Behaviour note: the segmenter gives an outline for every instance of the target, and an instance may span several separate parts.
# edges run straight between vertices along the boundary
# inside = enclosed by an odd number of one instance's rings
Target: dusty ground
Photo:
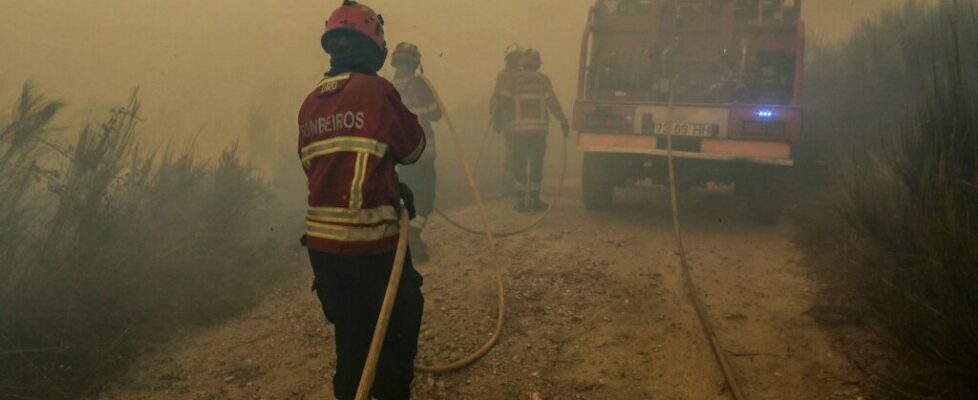
[[[616,212],[588,213],[570,196],[540,228],[525,235],[500,240],[508,297],[508,317],[505,334],[498,347],[477,365],[454,374],[418,376],[416,399],[556,400],[561,399],[729,399],[724,382],[684,291],[681,272],[674,252],[667,201],[660,189],[629,191],[620,197]],[[687,246],[706,305],[743,388],[750,399],[863,399],[867,379],[843,356],[833,351],[832,339],[810,316],[819,288],[799,262],[802,258],[790,240],[789,227],[757,225],[739,218],[729,193],[701,191],[682,195]],[[192,335],[137,363],[131,374],[104,392],[102,399],[327,399],[333,356],[331,329],[324,322],[306,275],[272,292],[267,301],[244,318]],[[494,288],[482,238],[462,234],[436,219],[427,236],[434,245],[434,261],[418,267],[425,275],[426,310],[421,353],[422,362],[441,361],[462,356],[480,342],[491,329],[495,310]],[[526,219],[495,203],[493,212],[499,224],[514,226]],[[459,216],[475,223],[471,210]]]

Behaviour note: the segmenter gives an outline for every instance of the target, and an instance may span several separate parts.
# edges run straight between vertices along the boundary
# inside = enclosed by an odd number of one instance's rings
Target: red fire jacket
[[[515,76],[511,90],[515,109],[515,114],[512,129],[513,134],[548,134],[550,114],[559,120],[565,120],[565,115],[554,91],[552,83],[549,77],[542,73],[533,71],[522,71]]]
[[[299,154],[308,178],[308,208],[303,243],[313,251],[353,257],[379,254],[395,250],[399,234],[398,211],[400,203],[399,180],[395,170],[396,164],[409,164],[418,160],[425,148],[424,132],[417,119],[403,104],[397,92],[390,82],[380,77],[354,73],[326,77],[306,99],[299,112]]]

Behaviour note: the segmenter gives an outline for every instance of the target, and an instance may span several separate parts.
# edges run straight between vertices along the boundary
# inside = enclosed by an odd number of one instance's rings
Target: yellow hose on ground
[[[500,265],[497,261],[496,245],[493,231],[484,202],[465,154],[450,118],[445,112],[445,118],[453,144],[460,159],[469,185],[476,200],[480,217],[484,226],[490,252],[490,261],[494,266],[497,287],[498,301],[497,319],[495,328],[488,341],[471,354],[463,359],[446,365],[430,366],[415,365],[416,371],[433,373],[453,371],[466,367],[482,358],[494,347],[502,333],[505,317],[505,294]],[[719,342],[712,324],[709,320],[692,277],[682,236],[678,203],[671,129],[667,129],[667,153],[673,226],[678,251],[688,294],[720,367],[734,400],[745,400],[746,398],[733,374],[732,368]],[[393,268],[359,387],[356,400],[368,400],[373,386],[376,370],[397,292],[406,256],[409,220],[406,210],[401,211],[401,229]],[[565,136],[564,147],[564,166],[558,190],[558,198],[565,178],[567,153]],[[671,121],[673,112],[674,98],[670,95],[667,121]],[[437,93],[433,93],[440,109],[445,110],[444,106]],[[545,217],[545,213],[526,229],[530,229]],[[422,75],[422,79],[433,88],[429,81]],[[471,232],[459,224],[457,226]],[[450,219],[439,213],[451,223]]]
[[[527,231],[539,224],[552,209],[552,205],[529,225],[513,231],[495,233],[488,215],[487,208],[478,187],[470,164],[469,164],[457,133],[440,97],[426,77],[420,76],[431,88],[438,106],[442,109],[451,140],[461,163],[470,189],[476,201],[479,215],[485,231],[481,232],[458,223],[440,211],[436,211],[451,224],[465,231],[486,235],[490,256],[494,269],[497,291],[497,315],[495,327],[488,340],[469,355],[460,360],[448,364],[431,366],[415,365],[416,372],[435,373],[454,371],[469,366],[483,357],[497,344],[503,330],[505,318],[505,292],[501,264],[498,260],[495,237],[513,235]],[[362,376],[356,400],[368,400],[373,386],[376,370],[390,318],[406,256],[409,220],[406,212],[402,210],[400,236],[394,265]],[[565,182],[567,165],[567,138],[564,137],[563,165],[557,193],[554,202],[559,198]]]
[[[688,296],[693,305],[705,334],[710,342],[712,351],[719,366],[734,400],[747,400],[736,379],[730,364],[708,317],[705,306],[702,301],[692,276],[682,235],[678,202],[673,146],[673,134],[671,126],[666,126],[667,147],[667,158],[670,196],[672,212],[672,220],[677,250],[679,256]],[[671,91],[666,121],[671,125],[674,111],[674,92]]]
[[[463,359],[447,364],[434,366],[416,365],[414,369],[418,372],[434,373],[454,371],[470,365],[483,357],[494,347],[502,333],[505,317],[505,293],[501,266],[497,259],[496,245],[486,207],[477,186],[470,166],[464,154],[464,149],[459,141],[450,118],[446,114],[445,119],[454,146],[461,162],[471,190],[476,200],[482,222],[485,228],[490,254],[490,261],[494,266],[498,300],[496,325],[489,339],[480,347]],[[376,374],[376,370],[397,292],[407,253],[409,218],[405,209],[401,211],[400,234],[393,268],[366,362],[358,389],[356,400],[369,400]],[[436,93],[436,99],[441,109],[446,110]],[[431,84],[425,79],[426,83]]]
[[[440,97],[436,91],[432,90],[437,104],[444,113],[444,119],[447,126],[452,143],[456,151],[457,156],[461,162],[470,190],[476,201],[479,215],[487,240],[490,256],[489,261],[493,265],[497,289],[497,316],[495,328],[487,341],[468,356],[460,360],[444,365],[427,366],[421,365],[415,366],[416,371],[432,373],[454,371],[470,365],[485,356],[497,343],[502,333],[505,317],[505,294],[501,263],[498,258],[495,239],[492,224],[489,218],[487,208],[476,183],[472,169],[467,160],[464,149],[458,137],[457,133]],[[433,87],[426,77],[420,76],[429,87]]]
[[[544,221],[561,197],[566,179],[568,151],[568,138],[564,137],[563,142],[562,163],[562,167],[559,181],[557,191],[547,209],[541,214],[537,216],[529,223],[520,227],[511,230],[492,232],[492,235],[498,238],[513,236],[527,232],[535,228]],[[465,232],[480,235],[486,233],[467,226],[448,215],[440,209],[436,209],[435,213],[445,220],[449,224]]]
[[[568,153],[568,139],[565,135],[563,139],[562,166],[557,191],[553,199],[544,212],[536,217],[529,223],[518,228],[505,231],[491,232],[494,237],[509,237],[524,233],[533,229],[539,225],[550,213],[561,196],[564,186],[566,178]],[[439,209],[434,209],[435,213],[443,219],[449,224],[462,231],[473,234],[481,235],[486,232],[469,227],[450,216],[445,212]],[[492,124],[490,123],[484,133],[477,157],[477,161],[476,165],[481,165],[482,157],[488,147],[487,142],[492,143]],[[427,79],[422,77],[429,86],[444,114],[445,110],[436,91]],[[451,135],[457,136],[449,123]]]

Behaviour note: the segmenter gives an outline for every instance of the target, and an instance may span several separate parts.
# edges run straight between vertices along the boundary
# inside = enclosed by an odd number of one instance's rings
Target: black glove
[[[415,199],[414,193],[410,187],[404,183],[399,183],[400,191],[400,196],[402,200],[403,206],[408,210],[409,218],[413,220],[417,215],[415,205],[414,203]]]
[[[568,136],[569,138],[570,130],[569,121],[565,118],[560,121],[561,122],[561,126],[563,137],[567,138]]]
[[[514,116],[513,115],[514,113],[507,109],[503,108],[501,109],[495,110],[492,116],[492,123],[494,131],[501,134],[504,133],[509,132],[511,129]]]

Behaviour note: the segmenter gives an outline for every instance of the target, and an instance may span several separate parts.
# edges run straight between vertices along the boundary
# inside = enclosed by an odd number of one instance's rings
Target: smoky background
[[[326,14],[339,2],[297,0],[284,3],[276,1],[172,0],[166,2],[103,0],[85,1],[3,0],[0,27],[0,93],[13,93],[25,79],[33,79],[45,92],[71,102],[66,115],[82,121],[123,100],[134,86],[139,86],[145,99],[145,136],[157,140],[194,141],[206,151],[214,151],[233,138],[245,138],[257,122],[268,124],[269,131],[244,141],[243,146],[251,153],[268,153],[267,141],[293,142],[295,109],[329,65],[318,41]],[[378,0],[369,3],[386,17],[389,46],[408,40],[422,47],[424,71],[437,87],[461,131],[483,130],[496,72],[502,68],[503,49],[512,42],[543,51],[544,71],[552,77],[564,108],[569,111],[575,97],[581,36],[590,0],[493,1],[487,2],[419,0],[407,1]],[[806,2],[804,15],[817,40],[836,41],[848,35],[860,20],[896,3],[892,0],[823,0]],[[277,154],[286,151],[284,144],[271,148]]]
[[[59,177],[14,175],[39,181],[24,192],[45,200],[23,209],[0,209],[0,214],[23,215],[17,223],[34,224],[50,209],[55,219],[17,239],[27,246],[14,274],[29,282],[15,291],[6,276],[0,285],[6,310],[0,329],[20,324],[20,336],[0,338],[0,350],[42,348],[58,350],[18,358],[31,368],[6,365],[28,375],[0,377],[4,390],[25,384],[51,387],[50,398],[77,398],[77,392],[119,372],[126,362],[103,359],[106,353],[127,361],[140,353],[144,341],[154,341],[233,316],[252,305],[271,284],[306,271],[297,240],[302,228],[304,181],[296,154],[296,114],[300,103],[328,68],[328,58],[318,46],[324,18],[340,1],[204,0],[0,0],[0,110],[10,110],[31,101],[26,120],[44,119],[37,132],[68,153],[92,148],[99,133],[111,137],[122,164],[100,157],[113,170],[88,170],[53,151],[39,152],[38,161],[45,171],[61,170],[94,179],[104,172],[139,190],[117,190],[108,182],[106,197],[64,196],[68,187],[81,191],[92,182]],[[488,123],[488,100],[507,45],[515,43],[542,51],[545,71],[552,79],[565,111],[570,113],[576,94],[581,36],[591,0],[475,1],[431,0],[378,0],[366,2],[386,17],[389,47],[406,40],[421,46],[425,74],[437,86],[471,160],[484,160],[475,167],[488,191],[501,170],[501,138],[480,159]],[[807,0],[804,13],[813,47],[830,47],[849,38],[867,18],[903,3],[898,0]],[[471,203],[443,123],[434,125],[439,142],[440,201],[444,207]],[[545,184],[552,191],[561,167],[558,131],[551,132]],[[570,186],[574,188],[580,161],[571,141]],[[177,311],[204,298],[212,301],[188,314]],[[60,238],[57,247],[41,242],[39,233]],[[82,259],[67,235],[88,248]],[[78,213],[67,229],[56,217]],[[13,113],[0,116],[0,126],[20,119]],[[31,91],[20,90],[27,79],[35,83]],[[812,57],[837,57],[837,53],[821,52]],[[171,247],[155,246],[157,242],[174,243]],[[61,193],[49,199],[41,193]],[[196,222],[190,229],[178,224]]]

